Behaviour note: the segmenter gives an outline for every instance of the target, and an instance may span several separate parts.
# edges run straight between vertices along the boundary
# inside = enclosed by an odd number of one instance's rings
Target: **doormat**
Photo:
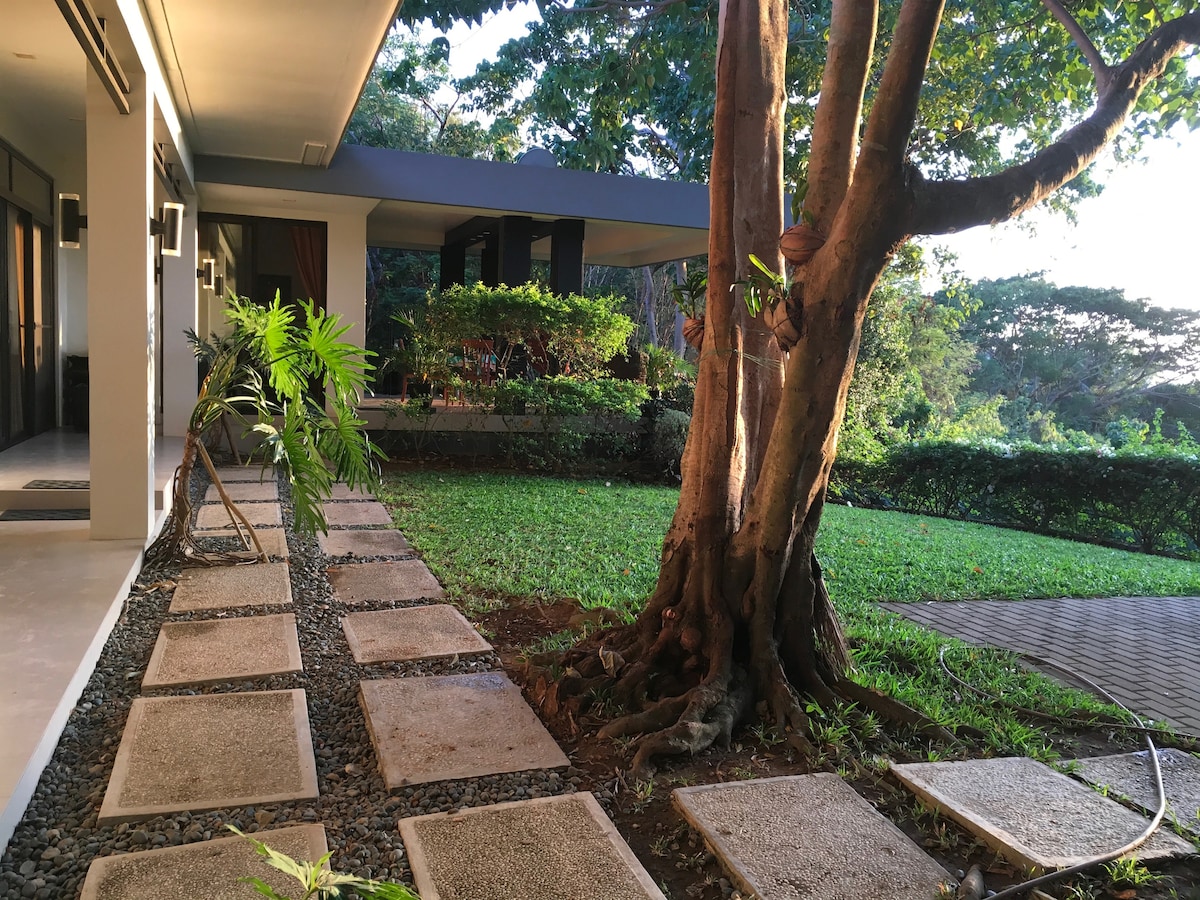
[[[40,521],[63,520],[90,520],[90,509],[10,509],[0,513],[0,521]]]
[[[24,485],[22,489],[39,490],[90,490],[90,480],[35,479]]]

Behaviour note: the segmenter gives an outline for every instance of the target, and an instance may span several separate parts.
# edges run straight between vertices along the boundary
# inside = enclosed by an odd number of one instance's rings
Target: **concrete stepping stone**
[[[286,535],[283,529],[275,528],[256,529],[256,534],[264,550],[268,555],[286,560],[291,556],[287,544]],[[215,538],[238,537],[237,533],[231,529],[214,530],[198,533],[196,537],[207,538]]]
[[[956,762],[920,763],[892,766],[894,774],[928,806],[937,808],[1002,853],[1009,861],[1029,868],[1052,869],[1067,867],[1123,846],[1142,832],[1148,823],[1144,818],[1044,764],[1028,758],[999,758]],[[1194,853],[1192,845],[1171,833],[1161,829],[1133,854],[1144,861]]]
[[[233,482],[223,485],[226,493],[232,501],[238,504],[245,502],[255,502],[278,501],[279,497],[277,485],[274,479],[266,482],[249,481],[239,482]],[[221,503],[221,498],[216,485],[210,484],[205,493],[204,503]]]
[[[304,690],[291,690],[158,698],[138,698],[133,701],[98,818],[101,824],[134,820],[178,812],[223,809],[318,798],[315,761]]]
[[[333,485],[329,499],[335,501],[373,501],[377,498],[372,494],[366,491],[359,489],[351,489],[348,485],[338,482]]]
[[[330,502],[323,504],[327,524],[331,527],[374,526],[392,525],[392,520],[386,508],[377,501],[348,503],[344,502]]]
[[[142,682],[143,689],[181,685],[190,685],[239,680],[269,675],[303,671],[295,615],[283,614],[241,617],[233,619],[168,622],[162,626]]]
[[[327,571],[336,599],[347,605],[377,601],[409,601],[440,598],[444,593],[440,585],[421,560],[410,559],[395,561],[373,562],[328,567]]]
[[[1073,767],[1073,774],[1093,785],[1107,788],[1127,798],[1152,816],[1158,810],[1158,798],[1147,750],[1141,752],[1075,760],[1066,764]],[[1158,750],[1158,759],[1168,803],[1168,817],[1172,816],[1182,826],[1200,838],[1200,759],[1174,748]]]
[[[282,519],[278,503],[255,502],[255,503],[238,504],[238,508],[248,522],[256,528],[281,527]],[[198,508],[195,527],[197,532],[232,528],[231,517],[222,503],[205,503]]]
[[[207,900],[246,900],[261,896],[238,879],[255,876],[285,895],[295,891],[297,883],[290,877],[268,865],[247,840],[233,836],[185,845],[97,858],[90,864],[79,900],[160,900],[165,897],[200,898]],[[255,832],[253,838],[299,861],[316,861],[328,850],[324,827],[320,825],[300,825]]]
[[[291,605],[292,601],[288,563],[267,563],[233,566],[188,568],[183,570],[175,589],[169,609],[170,613],[260,605]]]
[[[579,900],[582,896],[619,900],[666,900],[590,792],[506,803],[448,813],[439,813],[402,819],[398,824],[421,900],[495,900],[499,898],[536,898],[540,900]]]
[[[399,531],[392,529],[366,530],[357,529],[353,530],[335,530],[325,534],[318,534],[318,541],[322,552],[330,556],[342,556],[351,554],[362,557],[411,555],[412,547]]]
[[[269,466],[264,469],[260,463],[255,462],[248,465],[217,467],[215,470],[219,479],[225,484],[237,482],[261,482],[266,483],[275,481],[275,473],[274,468]]]
[[[385,783],[389,790],[412,784],[568,766],[570,762],[512,682],[501,673],[478,674],[360,681],[360,698]]]
[[[939,887],[955,883],[947,872],[835,773],[822,773],[687,787],[673,791],[673,801],[687,820],[702,836],[742,892],[764,900],[842,900],[846,898],[886,898],[890,900],[929,900],[940,895]]]
[[[448,657],[489,652],[493,648],[460,612],[451,605],[435,605],[351,613],[342,619],[342,625],[354,659],[358,664]]]

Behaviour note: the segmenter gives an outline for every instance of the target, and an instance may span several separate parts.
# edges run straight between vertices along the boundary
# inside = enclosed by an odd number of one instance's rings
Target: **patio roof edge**
[[[327,168],[238,158],[199,155],[195,160],[196,181],[201,182],[494,210],[544,217],[596,219],[678,227],[708,229],[708,187],[702,184],[449,157],[343,144]]]

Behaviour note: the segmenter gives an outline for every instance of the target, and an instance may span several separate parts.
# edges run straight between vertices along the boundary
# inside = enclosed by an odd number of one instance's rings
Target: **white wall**
[[[343,339],[360,345],[365,341],[366,225],[367,214],[377,205],[378,200],[359,198],[314,196],[314,205],[309,208],[297,203],[283,208],[252,203],[241,204],[227,200],[211,205],[202,204],[202,211],[209,213],[322,222],[327,223],[327,278],[326,311],[342,316],[342,324],[352,326]]]

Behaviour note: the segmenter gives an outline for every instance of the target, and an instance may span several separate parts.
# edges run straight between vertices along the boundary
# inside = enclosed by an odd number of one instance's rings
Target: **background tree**
[[[1071,428],[1097,432],[1137,395],[1161,389],[1167,383],[1193,379],[1200,364],[1200,312],[1159,308],[1144,300],[1129,300],[1120,290],[1079,287],[1060,288],[1037,277],[1027,276],[980,282],[965,288],[978,305],[965,322],[964,337],[976,345],[981,365],[972,380],[972,389],[1054,412],[1057,422]]]

